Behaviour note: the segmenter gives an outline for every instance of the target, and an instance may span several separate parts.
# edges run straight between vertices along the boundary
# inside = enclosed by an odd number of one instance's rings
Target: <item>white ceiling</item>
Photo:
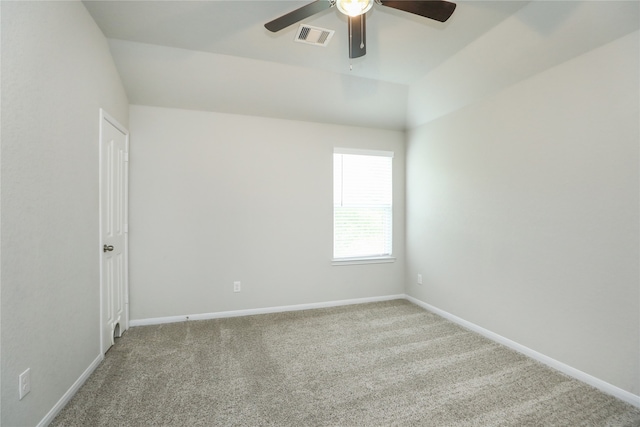
[[[327,48],[312,46],[293,42],[298,24],[293,25],[277,33],[272,33],[264,28],[265,23],[310,2],[306,1],[243,0],[219,1],[86,1],[86,6],[107,37],[117,39],[261,60],[403,84],[407,84],[420,77],[526,4],[518,1],[468,1],[461,3],[448,22],[442,23],[376,4],[367,15],[367,56],[353,60],[353,71],[348,57],[347,20],[335,7],[303,21],[308,24],[337,31]]]
[[[536,7],[524,1],[457,1],[458,7],[448,22],[441,23],[376,4],[367,15],[367,55],[350,61],[348,55],[346,18],[333,8],[303,21],[307,24],[337,31],[327,48],[293,42],[297,24],[274,34],[263,28],[266,23],[311,1],[240,0],[178,1],[165,0],[127,1],[122,0],[100,1],[86,0],[85,5],[110,42],[112,53],[131,103],[136,104],[258,115],[281,118],[399,129],[407,127],[408,87],[444,68],[463,52],[493,34],[501,34],[501,39],[484,49],[489,55],[476,60],[492,63],[492,53],[500,57],[500,43],[512,48],[520,35],[497,30],[514,27],[513,21],[525,24],[543,38],[557,39],[555,35],[564,22],[573,22],[576,37],[587,36],[572,43],[570,34],[564,34],[562,48],[540,62],[548,67],[629,32],[638,22],[637,2],[590,2],[595,12],[578,14],[579,19],[569,19],[579,2],[534,2]],[[509,76],[509,64],[505,63],[501,75],[505,82],[512,82],[517,76]],[[541,66],[528,58],[529,68],[536,71]],[[607,7],[606,3],[627,4],[622,7]],[[526,74],[517,64],[513,64],[520,74]],[[600,13],[606,14],[602,20],[597,20]]]

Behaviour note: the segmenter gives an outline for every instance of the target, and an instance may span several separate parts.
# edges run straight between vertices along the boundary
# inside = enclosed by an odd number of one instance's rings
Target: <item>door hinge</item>
[[[126,152],[124,154],[124,160],[125,162],[129,162],[129,154],[130,153]]]
[[[129,229],[128,231],[128,224],[124,224],[123,229],[124,227],[124,232],[127,233],[128,233]]]

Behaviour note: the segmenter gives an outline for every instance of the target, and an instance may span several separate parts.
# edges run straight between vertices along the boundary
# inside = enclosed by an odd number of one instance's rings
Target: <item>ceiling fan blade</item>
[[[348,17],[349,58],[357,58],[366,55],[366,15],[363,14],[355,17]]]
[[[299,8],[265,24],[265,28],[272,32],[277,32],[293,24],[332,7],[334,5],[328,0],[318,0]]]
[[[441,22],[447,21],[454,11],[456,7],[455,3],[442,0],[427,0],[423,1],[417,0],[381,0],[382,5],[407,12],[418,15]]]

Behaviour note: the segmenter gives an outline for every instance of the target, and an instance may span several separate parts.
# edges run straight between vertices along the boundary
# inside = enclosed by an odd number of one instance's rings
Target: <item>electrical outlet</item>
[[[422,285],[423,283],[422,276],[421,274],[417,274],[417,283],[418,285]]]
[[[241,282],[239,281],[235,281],[233,284],[233,291],[236,292],[241,292]]]
[[[31,383],[30,376],[30,368],[29,368],[19,375],[19,400],[22,400],[24,396],[30,392],[30,387]]]

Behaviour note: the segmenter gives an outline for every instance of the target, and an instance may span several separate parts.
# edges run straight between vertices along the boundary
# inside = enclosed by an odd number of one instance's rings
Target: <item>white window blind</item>
[[[391,256],[392,251],[392,152],[342,149],[334,149],[334,259],[377,257]]]

